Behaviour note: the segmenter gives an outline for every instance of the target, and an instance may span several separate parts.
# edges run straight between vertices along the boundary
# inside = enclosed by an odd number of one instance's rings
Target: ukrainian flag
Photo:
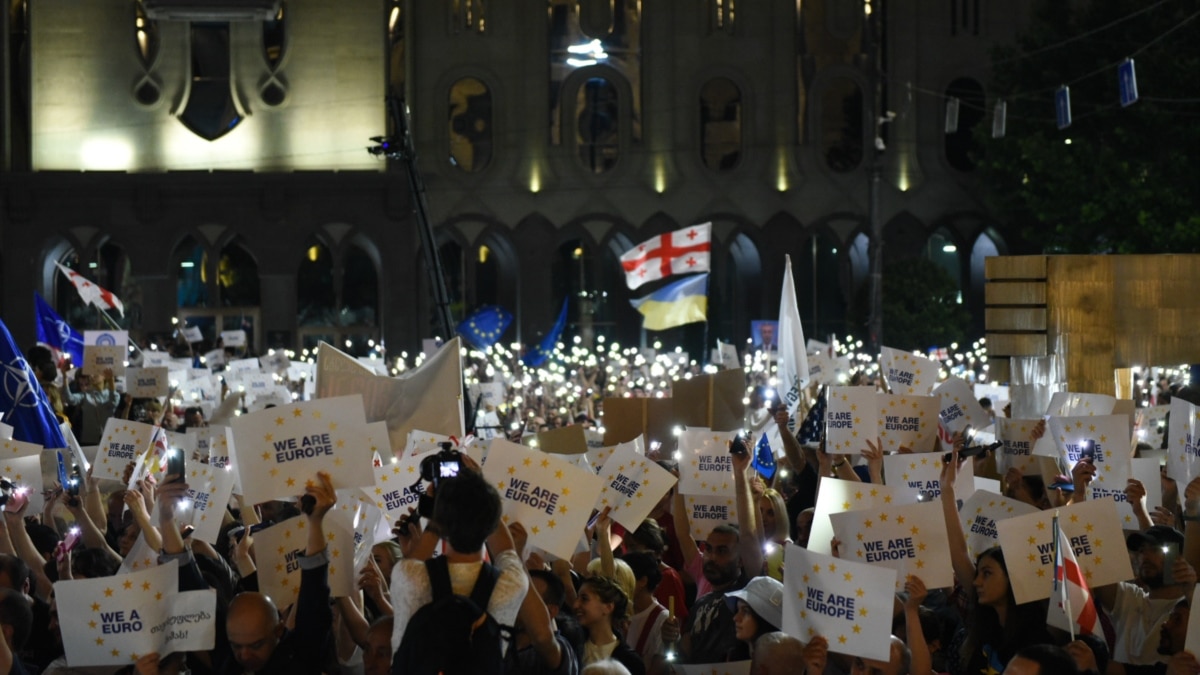
[[[706,321],[708,273],[692,276],[665,286],[642,298],[631,300],[631,304],[645,317],[643,325],[646,330],[662,330],[690,323]]]

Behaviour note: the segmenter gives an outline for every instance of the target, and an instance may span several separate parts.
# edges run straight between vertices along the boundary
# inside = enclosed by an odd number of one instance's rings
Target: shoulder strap
[[[431,583],[433,603],[444,597],[450,597],[453,593],[448,567],[448,562],[444,556],[438,556],[425,560],[424,564]]]
[[[640,658],[649,635],[655,624],[658,617],[664,610],[660,604],[655,603],[642,628],[634,650]]]
[[[477,606],[486,612],[488,608],[489,601],[499,575],[499,571],[492,565],[485,560],[482,564],[478,577],[471,593],[470,598]]]

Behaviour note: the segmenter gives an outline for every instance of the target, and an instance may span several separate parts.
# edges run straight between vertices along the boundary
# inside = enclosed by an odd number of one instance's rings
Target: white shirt
[[[401,559],[393,568],[390,589],[394,614],[394,628],[392,638],[392,653],[398,650],[408,622],[418,609],[433,601],[431,583],[423,561]],[[529,576],[515,551],[509,550],[498,555],[492,563],[500,572],[486,610],[501,625],[512,626],[529,586]],[[452,563],[448,564],[452,590],[457,595],[470,596],[482,566],[482,561],[462,563]]]
[[[652,599],[652,604],[645,609],[633,615],[630,620],[626,641],[635,650],[647,620],[656,605],[662,609],[650,630],[643,647],[639,655],[647,666],[652,663],[655,656],[659,654],[662,647],[661,630],[663,624],[669,617],[669,611],[656,601]]]
[[[1182,597],[1171,599],[1151,599],[1146,590],[1132,583],[1120,582],[1117,586],[1117,591],[1111,615],[1116,636],[1112,659],[1117,662],[1138,665],[1151,665],[1161,661],[1165,662],[1168,658],[1157,653],[1161,636],[1160,629],[1172,610]]]

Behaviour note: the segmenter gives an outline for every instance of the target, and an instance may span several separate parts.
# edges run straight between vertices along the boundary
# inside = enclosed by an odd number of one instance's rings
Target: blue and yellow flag
[[[461,322],[456,329],[458,334],[474,347],[480,350],[485,350],[500,340],[503,334],[513,320],[512,314],[503,308],[495,305],[487,305],[480,308]]]
[[[631,304],[645,317],[643,325],[646,330],[662,330],[690,323],[706,321],[708,273],[691,276],[665,286],[642,298],[631,300]]]

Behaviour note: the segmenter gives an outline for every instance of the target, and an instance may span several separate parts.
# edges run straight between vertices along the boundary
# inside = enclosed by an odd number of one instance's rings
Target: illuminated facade
[[[640,239],[700,221],[715,223],[709,339],[745,340],[751,320],[775,315],[785,251],[794,258],[803,319],[810,334],[843,333],[867,273],[867,186],[877,135],[883,143],[880,206],[888,257],[928,256],[954,272],[967,303],[982,309],[982,256],[1009,250],[1002,229],[983,209],[970,172],[971,129],[988,123],[987,49],[1012,39],[1023,23],[1026,4],[958,0],[933,7],[869,0],[710,0],[644,3],[640,0],[283,0],[255,18],[220,14],[220,8],[262,6],[263,0],[218,0],[190,21],[162,13],[178,0],[16,0],[5,19],[3,188],[0,192],[0,310],[18,336],[32,336],[32,292],[40,292],[78,325],[97,322],[53,273],[56,260],[76,266],[125,299],[129,327],[143,336],[169,331],[171,317],[184,317],[208,330],[248,326],[257,349],[311,345],[320,337],[363,349],[384,338],[394,353],[431,334],[428,292],[404,169],[363,152],[372,137],[389,132],[385,94],[402,91],[412,110],[420,162],[456,317],[492,302],[517,314],[517,339],[528,341],[549,327],[565,294],[571,296],[572,333],[602,332],[629,342],[639,335],[616,257]],[[869,13],[885,13],[881,124],[870,109]],[[957,132],[945,133],[945,104],[952,95],[961,101]]]

